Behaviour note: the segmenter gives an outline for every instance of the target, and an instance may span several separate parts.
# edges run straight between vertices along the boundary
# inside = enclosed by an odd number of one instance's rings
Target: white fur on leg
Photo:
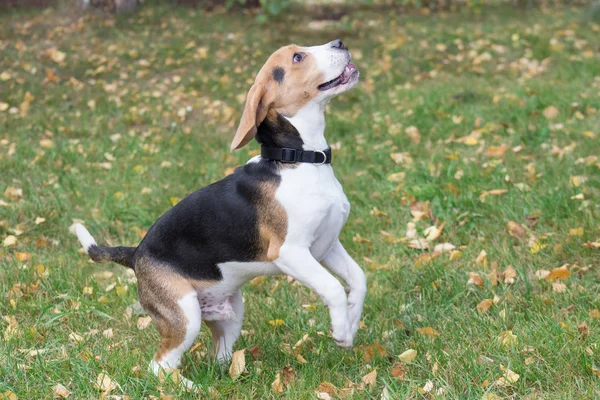
[[[354,338],[358,330],[367,288],[366,285],[366,279],[363,271],[347,252],[338,239],[322,260],[324,265],[341,279],[349,286],[348,307],[350,330],[351,337]]]
[[[333,276],[318,262],[313,257],[311,253],[307,248],[288,246],[284,243],[280,250],[280,257],[274,262],[283,272],[299,281],[313,290],[318,294],[329,309],[332,328],[332,336],[338,345],[345,348],[352,347],[352,340],[348,314],[347,299],[344,289],[338,280]]]
[[[157,376],[159,376],[161,368],[167,372],[170,369],[175,369],[179,367],[183,353],[191,347],[200,330],[201,324],[201,315],[200,306],[198,302],[196,291],[187,294],[182,298],[177,301],[187,321],[185,338],[181,344],[164,355],[161,360],[152,360],[149,365],[149,369]],[[193,382],[179,374],[179,382],[185,389],[192,389],[196,386]]]
[[[97,245],[95,240],[91,235],[87,229],[82,225],[82,224],[78,223],[75,226],[75,231],[78,238],[84,250],[87,252],[92,245]]]

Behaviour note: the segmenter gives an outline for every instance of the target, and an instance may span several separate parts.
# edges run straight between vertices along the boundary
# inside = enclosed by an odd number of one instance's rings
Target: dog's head
[[[310,102],[326,103],[333,97],[354,87],[358,81],[359,73],[354,64],[350,63],[351,56],[349,51],[339,39],[320,46],[304,47],[292,45],[281,48],[271,55],[259,72],[253,85],[248,93],[245,106],[240,123],[231,146],[232,150],[242,147],[252,140],[256,134],[257,128],[263,121],[271,109],[286,117],[293,117],[299,110]]]

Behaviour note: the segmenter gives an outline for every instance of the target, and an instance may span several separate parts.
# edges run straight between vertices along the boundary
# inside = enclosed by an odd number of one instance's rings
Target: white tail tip
[[[89,232],[82,224],[78,223],[75,226],[75,231],[78,238],[78,239],[86,252],[88,252],[89,248],[93,245],[97,245],[96,242]]]

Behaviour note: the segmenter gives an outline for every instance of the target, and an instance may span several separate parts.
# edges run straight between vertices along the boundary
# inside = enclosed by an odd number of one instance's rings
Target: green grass
[[[341,388],[377,368],[374,386],[355,390],[352,399],[381,398],[384,387],[391,398],[482,398],[487,392],[503,398],[574,399],[599,398],[600,328],[593,310],[600,308],[600,250],[582,245],[600,240],[600,25],[588,21],[580,8],[556,8],[525,12],[499,8],[480,14],[403,15],[358,9],[322,31],[309,30],[310,15],[301,11],[259,27],[251,16],[204,13],[188,9],[169,10],[160,5],[144,7],[140,13],[115,19],[54,10],[0,15],[0,101],[9,108],[0,112],[0,239],[15,235],[16,245],[0,248],[0,393],[12,392],[22,399],[52,398],[52,387],[60,382],[78,399],[99,397],[92,384],[103,370],[121,386],[111,393],[136,398],[171,395],[181,398],[315,398],[317,386],[325,380]],[[339,350],[328,336],[328,312],[315,294],[281,276],[244,287],[246,306],[245,330],[235,349],[260,346],[260,357],[246,352],[246,372],[234,383],[226,367],[214,363],[206,353],[210,345],[208,330],[202,329],[199,348],[184,360],[183,374],[204,386],[202,395],[187,395],[170,382],[162,383],[145,371],[160,339],[154,327],[137,330],[137,312],[125,313],[137,300],[135,279],[119,266],[91,264],[68,229],[75,219],[82,219],[97,239],[112,244],[133,245],[173,201],[224,176],[228,169],[243,163],[259,149],[256,144],[231,155],[228,150],[250,81],[271,51],[286,43],[320,44],[338,37],[350,46],[363,77],[360,86],[332,102],[328,115],[327,139],[335,146],[335,170],[354,208],[340,238],[368,275],[369,291],[355,347],[381,345],[386,352],[368,361],[360,352]],[[438,243],[450,242],[462,252],[424,259],[429,252],[408,248],[403,241],[412,203],[432,213],[416,223],[419,234],[430,225],[446,223]],[[551,270],[565,264],[572,273],[563,292],[555,292],[550,281],[536,279],[536,270]],[[280,395],[272,392],[271,384],[288,364],[296,376]],[[403,363],[403,379],[391,375],[397,356],[409,348],[419,352],[412,363]],[[502,273],[510,264],[516,271],[515,283],[493,285],[487,276],[494,270]],[[307,333],[310,338],[300,351],[308,363],[302,364],[284,349]],[[506,228],[510,220],[525,226],[525,238],[512,237]],[[516,383],[498,386],[505,367],[520,375]],[[498,300],[486,313],[477,312],[477,304],[496,295]],[[410,125],[418,128],[422,139],[417,144],[404,132]],[[484,277],[481,287],[467,284],[471,271]],[[404,152],[413,162],[397,164],[389,155]],[[478,129],[480,134],[470,145],[457,140]],[[64,52],[64,62],[52,61],[48,48]],[[491,156],[489,147],[508,146],[500,157]],[[550,121],[543,112],[553,105],[560,113]],[[416,329],[433,327],[440,336],[428,337]],[[517,338],[505,345],[500,338],[508,330]],[[401,182],[388,181],[388,175],[405,172]],[[506,189],[505,194],[481,196],[483,191]],[[21,105],[29,92],[34,97],[27,110]],[[434,387],[428,394],[418,390],[430,380]],[[482,249],[487,252],[487,262],[475,262]],[[101,332],[111,327],[115,336],[106,339]],[[278,327],[268,323],[277,318],[286,322]],[[531,216],[538,218],[535,227],[525,221]],[[12,316],[19,325],[9,329]],[[78,343],[71,333],[84,337]]]

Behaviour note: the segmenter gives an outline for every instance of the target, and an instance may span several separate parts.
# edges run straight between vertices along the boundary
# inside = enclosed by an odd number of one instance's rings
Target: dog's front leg
[[[363,271],[347,252],[338,239],[325,256],[322,261],[325,266],[345,282],[349,289],[348,302],[350,333],[353,340],[358,330],[367,288],[366,285],[366,279]]]
[[[318,294],[329,309],[332,327],[332,337],[340,347],[348,348],[352,346],[352,342],[348,317],[347,298],[344,289],[338,280],[333,276],[313,257],[308,248],[296,246],[285,246],[281,246],[279,258],[274,262],[281,271],[297,280],[312,289]]]

